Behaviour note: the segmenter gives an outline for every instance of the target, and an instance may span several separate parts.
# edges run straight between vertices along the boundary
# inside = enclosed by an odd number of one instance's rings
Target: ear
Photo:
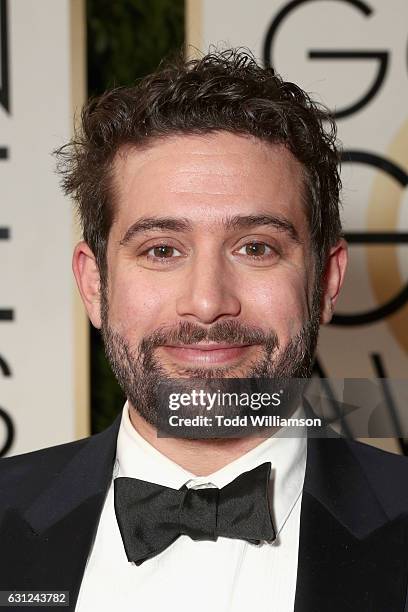
[[[322,280],[323,286],[321,309],[321,324],[328,324],[332,318],[335,305],[341,288],[343,284],[348,258],[348,249],[346,240],[342,239],[330,250]]]
[[[93,253],[86,242],[80,241],[76,246],[73,253],[72,266],[73,271],[81,297],[90,319],[93,325],[99,329],[101,325],[100,290],[100,276],[95,257]]]

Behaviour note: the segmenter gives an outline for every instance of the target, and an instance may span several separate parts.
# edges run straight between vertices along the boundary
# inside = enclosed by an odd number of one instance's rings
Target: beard
[[[101,293],[101,331],[107,358],[119,384],[131,405],[145,421],[159,429],[161,424],[168,425],[168,411],[163,415],[162,390],[172,388],[178,379],[183,379],[207,381],[209,388],[215,379],[245,379],[252,382],[256,379],[267,379],[276,381],[277,388],[282,387],[282,381],[286,381],[286,389],[290,379],[306,379],[311,377],[320,323],[320,291],[315,291],[309,318],[304,324],[301,329],[284,347],[280,347],[279,339],[273,328],[265,331],[260,328],[243,324],[235,320],[217,321],[211,328],[207,329],[185,320],[175,327],[158,329],[143,338],[138,346],[134,347],[109,324],[107,292],[104,288]],[[244,366],[204,367],[184,367],[177,365],[167,367],[157,358],[156,349],[161,346],[179,344],[188,345],[197,343],[201,341],[251,345],[260,345],[260,354]],[[185,410],[184,416],[192,416],[191,411]],[[233,416],[239,415],[235,406]],[[193,416],[200,413],[196,409]],[[200,414],[205,414],[204,408]],[[232,386],[227,385],[229,391]]]

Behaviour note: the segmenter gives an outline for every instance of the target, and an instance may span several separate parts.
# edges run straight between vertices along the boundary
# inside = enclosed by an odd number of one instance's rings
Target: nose
[[[241,303],[237,293],[237,284],[232,271],[228,268],[228,264],[219,257],[197,257],[189,268],[188,273],[183,280],[183,285],[176,303],[177,314],[181,318],[204,324],[210,324],[224,317],[237,317],[241,311]]]

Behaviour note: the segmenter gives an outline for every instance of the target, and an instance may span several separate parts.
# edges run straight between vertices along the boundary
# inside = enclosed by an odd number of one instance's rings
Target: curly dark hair
[[[161,63],[157,70],[130,87],[118,87],[90,100],[82,111],[80,129],[72,140],[55,152],[58,160],[57,169],[62,176],[62,183],[65,193],[71,195],[76,202],[84,238],[95,255],[103,284],[107,279],[106,249],[109,233],[115,214],[112,174],[113,161],[119,149],[125,145],[146,146],[155,139],[178,134],[199,134],[224,131],[242,135],[251,135],[269,143],[284,144],[303,166],[304,172],[306,213],[316,260],[321,273],[329,250],[341,238],[341,225],[339,213],[339,193],[341,185],[338,169],[339,155],[336,145],[336,126],[327,109],[311,99],[307,93],[291,82],[286,82],[269,67],[261,67],[250,52],[240,49],[230,49],[210,53],[198,59],[185,60],[182,56]]]

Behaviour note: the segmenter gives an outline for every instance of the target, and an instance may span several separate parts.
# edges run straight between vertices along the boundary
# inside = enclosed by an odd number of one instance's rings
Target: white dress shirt
[[[274,612],[293,612],[296,584],[301,500],[306,464],[306,436],[284,437],[279,432],[229,464],[206,477],[198,477],[184,469],[151,446],[132,426],[125,403],[118,436],[116,461],[111,485],[107,494],[93,546],[88,559],[76,607],[76,612],[166,612],[247,612],[252,610]],[[220,537],[215,541],[194,541],[183,534],[164,551],[138,566],[127,560],[114,509],[113,479],[119,476],[138,478],[177,489],[185,484],[189,487],[201,487],[209,483],[221,488],[243,473],[267,461],[272,463],[270,486],[270,502],[277,539],[272,543],[252,544],[245,541]],[[299,410],[292,417],[300,416]]]

